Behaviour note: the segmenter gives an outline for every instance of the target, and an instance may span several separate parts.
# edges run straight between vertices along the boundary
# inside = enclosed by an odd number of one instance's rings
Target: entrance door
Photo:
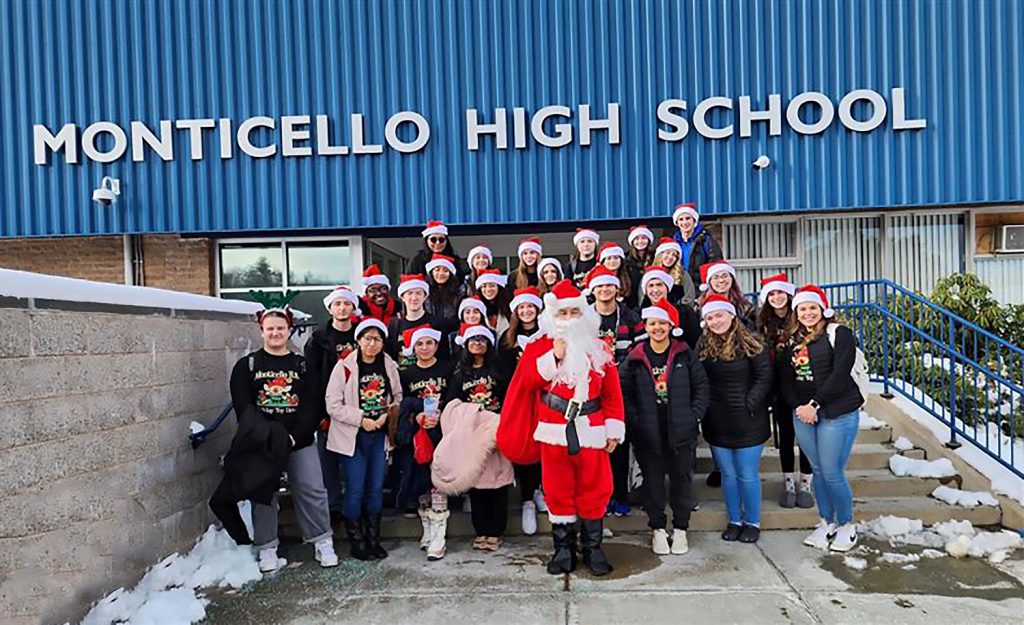
[[[382,273],[386,274],[394,285],[398,284],[406,260],[404,257],[376,242],[367,240],[367,266],[370,264],[377,264]]]

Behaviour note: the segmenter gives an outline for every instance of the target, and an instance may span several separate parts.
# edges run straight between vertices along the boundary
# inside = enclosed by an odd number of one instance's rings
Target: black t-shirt
[[[649,342],[644,347],[645,353],[651,364],[654,381],[654,386],[658,417],[658,421],[663,440],[667,440],[668,430],[667,420],[668,416],[668,378],[670,374],[668,366],[668,348],[660,354],[654,351]]]
[[[597,264],[596,256],[588,260],[582,260],[570,261],[564,268],[564,275],[574,283],[577,287],[582,289],[585,285],[587,275]],[[575,268],[572,266],[575,261]]]
[[[408,329],[426,325],[441,331],[444,336],[445,330],[450,328],[451,324],[442,319],[426,312],[423,316],[413,321],[409,321],[404,318],[394,318],[388,328],[388,337],[385,351],[394,359],[401,370],[417,362],[414,354],[406,355],[402,353],[404,348],[404,332]],[[437,354],[438,360],[447,360],[450,354],[448,343],[443,337],[438,346]]]
[[[230,380],[232,402],[238,419],[242,417],[249,406],[253,405],[269,418],[282,423],[296,441],[295,448],[300,448],[311,443],[316,424],[315,412],[310,394],[311,387],[307,386],[305,360],[302,355],[293,353],[277,356],[260,349],[239,360],[233,368]]]
[[[355,338],[355,329],[354,325],[344,332],[336,329],[333,325],[328,324],[325,338],[332,347],[337,355],[337,360],[342,360],[358,348]]]
[[[391,399],[391,393],[384,363],[384,358],[379,355],[373,363],[364,363],[362,358],[358,358],[359,378],[359,407],[363,412],[365,418],[378,418],[386,411]]]
[[[640,320],[638,315],[630,309],[620,304],[613,312],[607,315],[600,314],[601,320],[599,331],[599,336],[609,347],[614,353],[616,362],[621,363],[626,358],[636,336],[636,330]]]
[[[439,398],[443,397],[454,368],[451,362],[438,359],[429,367],[424,368],[415,363],[405,368],[401,373],[401,378],[404,397],[415,397],[422,400],[425,396],[432,395]]]
[[[492,363],[479,368],[460,366],[452,378],[446,394],[445,401],[459,399],[466,402],[480,404],[486,409],[495,412],[500,411],[507,381],[502,375],[500,367]]]

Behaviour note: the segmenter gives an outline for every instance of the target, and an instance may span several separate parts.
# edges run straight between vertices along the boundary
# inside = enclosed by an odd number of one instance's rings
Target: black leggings
[[[471,516],[474,529],[477,536],[492,537],[502,537],[506,529],[508,517],[508,485],[495,489],[470,489],[469,494],[471,505]]]
[[[613,499],[621,503],[625,503],[628,497],[629,467],[629,459],[630,453],[629,442],[627,441],[618,445],[614,451],[610,454],[610,459],[613,477]]]
[[[520,490],[522,504],[533,500],[534,494],[541,486],[541,466],[539,462],[531,465],[514,465],[515,476]]]
[[[796,443],[795,438],[795,429],[792,411],[778,397],[771,404],[771,410],[776,430],[776,445],[779,450],[780,462],[783,473],[793,473],[795,468],[795,458],[794,447]],[[812,474],[812,468],[809,460],[801,449],[799,453],[800,463],[800,472],[807,475]]]

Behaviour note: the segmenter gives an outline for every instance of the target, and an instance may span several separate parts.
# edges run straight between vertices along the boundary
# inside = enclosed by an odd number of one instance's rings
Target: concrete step
[[[918,496],[927,497],[937,487],[943,484],[959,487],[960,481],[959,477],[949,478],[944,480],[934,479],[901,478],[893,475],[889,469],[875,469],[852,470],[847,473],[855,497],[909,497]],[[784,488],[784,476],[780,473],[763,473],[762,478],[763,499],[777,501]],[[712,488],[706,485],[706,474],[694,474],[693,494],[699,501],[722,500],[722,488]]]
[[[888,425],[877,429],[860,429],[857,438],[857,443],[867,444],[878,443],[889,443],[893,441],[892,430]]]
[[[889,444],[875,443],[861,443],[857,440],[848,463],[848,470],[887,469],[890,456],[900,453]],[[778,449],[769,447],[763,452],[761,460],[761,473],[777,473],[781,471]],[[711,450],[705,446],[700,446],[697,452],[697,465],[694,473],[707,473],[713,469]],[[913,449],[902,453],[908,457],[920,459],[926,458],[924,451],[919,449]]]

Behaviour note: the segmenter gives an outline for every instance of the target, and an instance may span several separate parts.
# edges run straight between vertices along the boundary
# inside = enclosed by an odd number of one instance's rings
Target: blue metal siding
[[[810,2],[759,0],[729,2],[521,1],[368,1],[8,0],[0,3],[0,236],[158,232],[259,231],[397,226],[438,218],[453,224],[603,220],[666,215],[677,201],[692,200],[707,214],[1024,201],[1024,131],[1022,127],[1024,3],[968,0]],[[364,113],[369,139],[380,139],[388,116],[404,108],[420,112],[431,122],[431,141],[421,153],[362,156],[252,159],[234,146],[234,158],[221,160],[215,130],[207,133],[204,161],[190,161],[186,131],[175,131],[175,160],[164,163],[150,151],[142,164],[125,157],[106,166],[84,159],[72,166],[53,154],[47,166],[33,164],[32,126],[111,121],[128,130],[130,122],[229,117],[237,124],[253,115],[328,114],[334,142],[349,145],[348,114]],[[927,130],[891,131],[891,109],[883,127],[862,135],[835,123],[823,134],[803,137],[784,125],[782,137],[767,137],[767,124],[755,124],[752,138],[704,139],[692,130],[681,143],[657,140],[656,106],[669,97],[689,100],[688,120],[697,102],[712,95],[751,96],[754,109],[765,107],[769,92],[782,94],[783,106],[800,91],[821,90],[835,102],[853,88],[872,88],[887,96],[893,86],[906,88],[908,115],[928,118]],[[486,123],[500,106],[526,106],[529,115],[549,103],[573,108],[574,142],[558,150],[540,147],[499,151],[488,136],[477,153],[466,149],[465,109],[476,107]],[[591,147],[578,146],[577,104],[590,103],[595,117],[604,118],[609,101],[621,104],[621,145],[609,147],[606,133],[597,133]],[[104,174],[121,178],[124,194],[115,207],[104,209],[90,202],[91,192]],[[769,155],[775,164],[761,173],[749,166],[760,153]]]

